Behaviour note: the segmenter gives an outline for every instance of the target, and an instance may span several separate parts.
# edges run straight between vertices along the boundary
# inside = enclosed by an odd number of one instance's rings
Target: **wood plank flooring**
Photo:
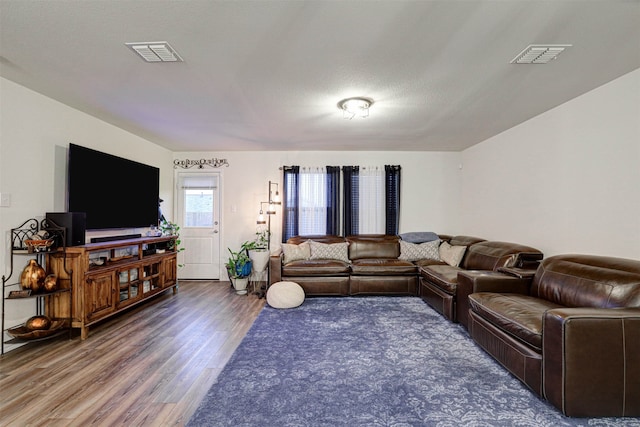
[[[65,337],[27,345],[0,357],[0,426],[180,426],[186,423],[250,327],[266,302],[254,295],[237,296],[228,282],[181,280],[176,296],[169,291],[149,302],[92,327],[87,340],[81,341],[77,330],[71,340]]]

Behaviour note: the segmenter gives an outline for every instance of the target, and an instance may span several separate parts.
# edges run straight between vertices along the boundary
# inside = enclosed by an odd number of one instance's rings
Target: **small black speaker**
[[[51,221],[57,225],[66,228],[66,238],[65,247],[73,246],[84,245],[86,237],[86,214],[83,212],[59,212],[57,213],[46,213],[46,219]]]

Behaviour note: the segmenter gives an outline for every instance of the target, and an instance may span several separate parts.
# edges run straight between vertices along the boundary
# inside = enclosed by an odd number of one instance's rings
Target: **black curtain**
[[[291,237],[298,235],[299,225],[298,219],[299,207],[299,194],[298,190],[299,184],[299,166],[285,166],[283,169],[283,191],[282,210],[283,214],[282,233],[282,242],[285,243]]]
[[[359,220],[358,216],[359,208],[359,166],[342,166],[343,178],[343,190],[344,210],[343,214],[344,234],[346,236],[358,234],[358,226]]]
[[[285,243],[291,237],[299,235],[299,166],[284,166],[283,171],[283,225],[282,242]],[[326,183],[327,201],[327,207],[326,211],[327,227],[324,233],[339,235],[339,216],[340,212],[339,205],[340,173],[340,168],[335,166],[326,166],[327,179]]]
[[[398,234],[399,227],[400,207],[401,165],[385,165],[385,208],[386,212],[385,227],[385,234],[392,235]]]
[[[339,235],[339,215],[340,211],[339,206],[340,169],[341,167],[333,166],[326,166],[327,179],[326,186],[327,201],[326,234],[335,235]]]

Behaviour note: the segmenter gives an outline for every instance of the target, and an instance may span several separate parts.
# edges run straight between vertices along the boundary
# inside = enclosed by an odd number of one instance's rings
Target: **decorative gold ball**
[[[51,327],[52,323],[51,319],[46,316],[35,316],[28,319],[25,325],[27,329],[32,330],[47,330]]]
[[[30,289],[34,292],[38,292],[41,288],[43,282],[45,278],[46,274],[45,270],[36,262],[37,261],[32,258],[22,272],[20,281],[22,289]]]
[[[58,280],[56,275],[50,274],[45,277],[43,285],[45,291],[48,292],[52,292],[58,289]]]

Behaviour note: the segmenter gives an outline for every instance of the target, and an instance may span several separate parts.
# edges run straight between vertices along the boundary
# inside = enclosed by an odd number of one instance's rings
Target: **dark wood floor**
[[[265,302],[254,295],[237,296],[227,282],[199,281],[180,281],[179,292],[175,295],[170,291],[137,308],[117,316],[91,328],[88,339],[82,342],[77,331],[71,340],[63,338],[30,344],[8,353],[0,358],[0,426],[78,426],[101,425],[156,426],[184,425],[196,408],[252,324]]]

